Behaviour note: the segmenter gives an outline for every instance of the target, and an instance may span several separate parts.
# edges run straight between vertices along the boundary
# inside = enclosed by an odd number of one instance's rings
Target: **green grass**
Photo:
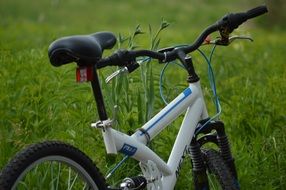
[[[158,0],[154,1],[141,0],[128,2],[115,0],[105,1],[73,0],[65,1],[55,0],[31,1],[1,0],[0,5],[0,118],[0,169],[4,166],[13,155],[28,144],[50,139],[63,140],[76,146],[91,156],[104,174],[117,158],[106,156],[100,132],[90,128],[90,122],[97,120],[96,109],[89,84],[75,84],[75,64],[54,69],[49,63],[47,55],[48,45],[56,38],[67,35],[90,33],[103,30],[113,31],[116,35],[130,36],[137,24],[141,24],[141,29],[147,33],[136,37],[135,44],[143,48],[150,48],[149,23],[154,30],[159,27],[162,17],[172,24],[161,35],[160,47],[180,44],[191,43],[201,30],[228,12],[244,10],[262,3],[244,1],[228,2],[217,0],[209,2],[195,0],[169,1]],[[235,157],[242,189],[286,189],[286,183],[286,110],[286,67],[285,63],[286,41],[285,29],[281,27],[270,27],[271,21],[265,16],[242,26],[235,34],[249,34],[255,39],[254,43],[246,42],[238,42],[228,47],[217,48],[213,64],[223,111],[221,119],[225,122]],[[118,79],[118,84],[104,85],[104,94],[118,93],[112,97],[108,96],[107,105],[110,113],[115,102],[119,103],[118,116],[118,128],[125,131],[134,131],[144,120],[137,105],[146,106],[145,96],[141,81],[141,73],[139,69],[127,78]],[[151,146],[166,160],[180,122],[180,119],[160,135]],[[175,92],[168,95],[169,99],[186,86],[186,75],[180,67],[172,66],[167,72],[169,92]],[[154,86],[153,115],[164,105],[159,96],[158,85],[159,71],[163,67],[152,61],[152,81]],[[193,54],[197,70],[200,75],[206,96],[210,98],[210,89],[208,85],[206,65],[197,52]],[[189,189],[190,179],[180,178],[176,189]],[[190,164],[186,163],[182,171],[182,176],[191,176]],[[123,167],[122,171],[132,170],[134,162],[129,160]],[[112,72],[115,68],[106,68],[101,73],[102,79]],[[207,101],[211,114],[214,113],[211,101]],[[205,47],[201,49],[209,53],[209,48]]]

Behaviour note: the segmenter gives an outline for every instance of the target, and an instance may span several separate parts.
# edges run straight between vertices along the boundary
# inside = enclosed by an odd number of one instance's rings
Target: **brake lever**
[[[116,77],[122,73],[127,73],[128,72],[128,68],[126,66],[116,71],[110,75],[105,79],[105,82],[108,84],[112,79]]]
[[[251,37],[247,36],[231,36],[229,39],[229,43],[231,43],[235,40],[237,39],[242,40],[248,40],[252,42],[254,41]]]
[[[224,41],[220,40],[222,39],[220,38],[213,40],[209,41],[203,45],[215,44],[213,45],[221,45],[226,46],[232,43],[233,41],[238,40],[248,40],[252,42],[253,42],[253,39],[251,37],[247,36],[232,36],[227,39],[229,40]]]
[[[121,74],[128,73],[130,73],[137,69],[140,65],[146,61],[147,60],[140,60],[135,62],[131,64],[130,64],[127,66],[121,68],[116,71],[110,75],[105,79],[105,81],[107,84],[114,78]]]

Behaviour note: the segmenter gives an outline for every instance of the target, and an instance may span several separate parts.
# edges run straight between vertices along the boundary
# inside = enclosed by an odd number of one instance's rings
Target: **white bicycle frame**
[[[188,153],[189,146],[194,135],[195,130],[199,121],[208,118],[208,115],[199,80],[198,82],[190,83],[188,87],[171,102],[138,130],[133,135],[129,136],[114,129],[109,125],[105,124],[110,120],[105,121],[101,121],[102,127],[101,127],[105,145],[108,154],[116,154],[119,152],[129,156],[137,160],[144,165],[153,164],[153,168],[157,169],[159,173],[159,186],[149,185],[147,189],[160,189],[169,190],[173,189],[176,183],[184,156]],[[157,135],[181,114],[184,112],[186,111],[185,115],[167,163],[160,158],[156,153],[145,145]]]

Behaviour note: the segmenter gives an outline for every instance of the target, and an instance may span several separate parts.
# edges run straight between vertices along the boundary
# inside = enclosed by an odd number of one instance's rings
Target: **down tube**
[[[180,129],[167,164],[171,170],[172,171],[172,175],[167,176],[163,176],[163,189],[165,190],[169,189],[173,189],[176,183],[180,170],[183,159],[188,150],[191,141],[196,127],[201,117],[200,117],[202,113],[203,107],[203,100],[199,97],[188,109],[186,113]]]

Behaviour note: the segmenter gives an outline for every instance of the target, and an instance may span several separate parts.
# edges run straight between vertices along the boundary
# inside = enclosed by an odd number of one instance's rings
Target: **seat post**
[[[93,79],[91,80],[91,84],[93,92],[97,107],[100,120],[103,121],[108,119],[106,110],[102,93],[97,72],[96,67],[93,67]]]

